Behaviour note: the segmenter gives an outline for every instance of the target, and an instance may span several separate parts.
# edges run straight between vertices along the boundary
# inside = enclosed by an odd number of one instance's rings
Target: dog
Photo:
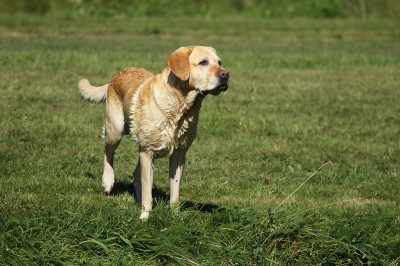
[[[196,136],[197,126],[201,104],[207,94],[217,95],[228,89],[229,79],[229,71],[221,66],[221,61],[214,48],[202,46],[189,46],[180,48],[170,54],[167,60],[168,66],[159,74],[155,75],[147,69],[132,67],[125,68],[115,75],[109,83],[99,87],[92,86],[88,80],[84,79],[80,80],[78,84],[80,95],[83,99],[97,103],[106,101],[104,133],[105,143],[104,170],[102,178],[102,185],[106,194],[111,192],[115,178],[113,164],[115,151],[119,144],[123,135],[128,133],[139,145],[139,159],[134,174],[135,192],[136,200],[143,205],[139,219],[147,220],[152,209],[153,201],[152,193],[153,177],[153,162],[155,158],[169,157],[170,206],[179,207],[179,187],[185,163],[185,155]]]

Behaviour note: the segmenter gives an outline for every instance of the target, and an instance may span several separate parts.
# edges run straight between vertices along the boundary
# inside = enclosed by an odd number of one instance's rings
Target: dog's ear
[[[189,69],[190,71],[189,57],[194,47],[192,46],[188,46],[190,47],[182,47],[173,52],[168,58],[167,61],[168,65],[171,70],[180,80],[185,81],[189,79]]]

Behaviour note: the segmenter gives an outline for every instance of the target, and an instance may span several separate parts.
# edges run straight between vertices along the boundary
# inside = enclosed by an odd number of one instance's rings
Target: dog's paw
[[[102,185],[103,189],[104,187],[104,191],[106,194],[110,194],[112,190],[114,183],[114,181],[112,180],[107,180],[103,178]]]
[[[142,210],[141,214],[139,218],[140,220],[145,221],[149,218],[150,212],[151,211],[148,211]]]
[[[104,188],[104,192],[107,194],[110,194],[114,184],[114,182],[115,176],[114,178],[114,173],[112,170],[112,168],[110,169],[105,168],[105,170],[102,177],[102,187]]]
[[[106,195],[110,195],[112,190],[112,187],[104,187],[103,185],[104,191],[104,192]]]

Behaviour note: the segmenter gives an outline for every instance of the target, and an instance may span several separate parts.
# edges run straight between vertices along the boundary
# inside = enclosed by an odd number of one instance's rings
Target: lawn
[[[334,20],[237,18],[172,18],[67,16],[1,15],[0,23],[0,264],[12,265],[55,264],[155,265],[164,264],[201,265],[277,265],[281,264],[340,265],[398,265],[400,261],[400,29],[400,20]],[[108,82],[114,73],[126,66],[141,66],[158,73],[165,67],[167,56],[178,47],[191,44],[208,45],[216,48],[224,65],[231,72],[231,86],[227,92],[215,97],[207,96],[202,107],[197,138],[189,151],[181,190],[182,202],[181,213],[175,214],[168,209],[167,159],[156,161],[154,191],[156,206],[147,222],[139,222],[140,207],[134,202],[132,173],[137,159],[137,146],[128,138],[123,140],[115,159],[117,184],[111,196],[104,196],[101,186],[103,150],[102,130],[104,106],[90,104],[80,100],[77,89],[78,79],[87,78],[98,86]]]

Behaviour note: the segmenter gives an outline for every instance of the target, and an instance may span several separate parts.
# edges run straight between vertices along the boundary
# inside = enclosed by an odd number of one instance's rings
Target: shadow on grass
[[[215,204],[209,203],[197,203],[190,201],[182,201],[181,204],[181,210],[192,209],[203,212],[207,212],[210,213],[217,209],[221,209],[221,207]],[[113,189],[110,195],[113,196],[125,193],[129,193],[131,195],[136,199],[136,197],[133,183],[121,182],[115,182]],[[154,203],[155,207],[159,201],[169,205],[169,194],[162,190],[156,187],[152,189],[153,198],[155,199]]]

